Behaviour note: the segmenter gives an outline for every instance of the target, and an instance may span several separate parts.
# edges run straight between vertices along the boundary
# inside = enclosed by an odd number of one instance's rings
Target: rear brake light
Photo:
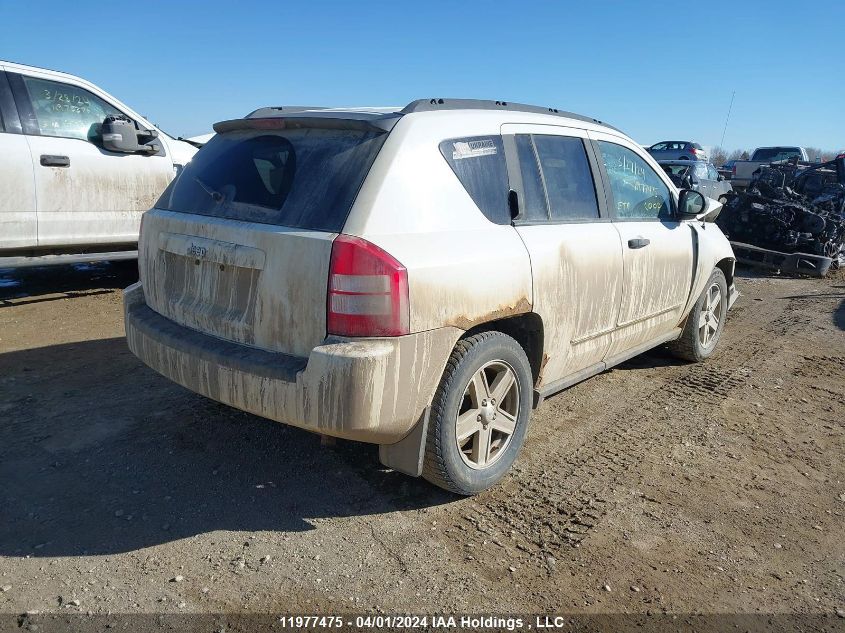
[[[329,272],[327,303],[327,330],[329,334],[345,336],[396,336],[409,334],[409,298],[407,272],[405,267],[384,250],[362,239],[340,234],[333,242]]]

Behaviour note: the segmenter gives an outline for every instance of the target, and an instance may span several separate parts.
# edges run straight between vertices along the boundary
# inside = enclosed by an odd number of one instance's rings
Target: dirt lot
[[[825,613],[833,617],[845,607],[845,278],[803,280],[743,274],[738,284],[744,295],[731,315],[718,355],[702,366],[679,363],[660,351],[647,354],[546,401],[534,415],[526,445],[512,475],[502,485],[473,499],[460,499],[379,466],[376,447],[351,443],[322,448],[316,436],[238,412],[181,389],[142,365],[127,350],[123,337],[120,289],[133,281],[132,269],[103,266],[33,271],[0,278],[0,612],[112,613],[263,612],[542,612]]]

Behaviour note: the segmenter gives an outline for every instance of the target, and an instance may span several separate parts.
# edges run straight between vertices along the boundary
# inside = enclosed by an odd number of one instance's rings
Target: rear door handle
[[[70,160],[68,156],[54,155],[40,155],[40,163],[42,166],[65,167],[70,167]]]
[[[637,249],[642,248],[650,244],[650,240],[646,238],[636,238],[628,240],[628,247],[631,249]]]

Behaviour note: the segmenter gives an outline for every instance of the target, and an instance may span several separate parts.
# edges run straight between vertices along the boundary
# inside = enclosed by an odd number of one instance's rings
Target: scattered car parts
[[[808,167],[795,161],[761,167],[747,191],[729,196],[717,223],[729,237],[739,261],[789,272],[795,272],[815,276],[825,276],[830,269],[836,269],[845,263],[845,156],[832,161]]]

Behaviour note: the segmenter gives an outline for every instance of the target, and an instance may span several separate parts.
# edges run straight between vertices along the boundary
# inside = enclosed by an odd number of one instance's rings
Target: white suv
[[[130,349],[149,366],[185,387],[231,406],[318,433],[379,444],[382,463],[461,494],[475,494],[498,481],[511,466],[524,440],[531,410],[545,397],[657,345],[668,343],[684,358],[701,361],[715,350],[734,291],[734,256],[724,235],[709,221],[721,206],[693,191],[678,191],[656,162],[626,135],[596,120],[551,109],[496,102],[435,99],[414,102],[404,108],[343,109],[264,108],[242,119],[216,124],[216,134],[144,217],[139,249],[140,281],[125,291],[126,330]]]

